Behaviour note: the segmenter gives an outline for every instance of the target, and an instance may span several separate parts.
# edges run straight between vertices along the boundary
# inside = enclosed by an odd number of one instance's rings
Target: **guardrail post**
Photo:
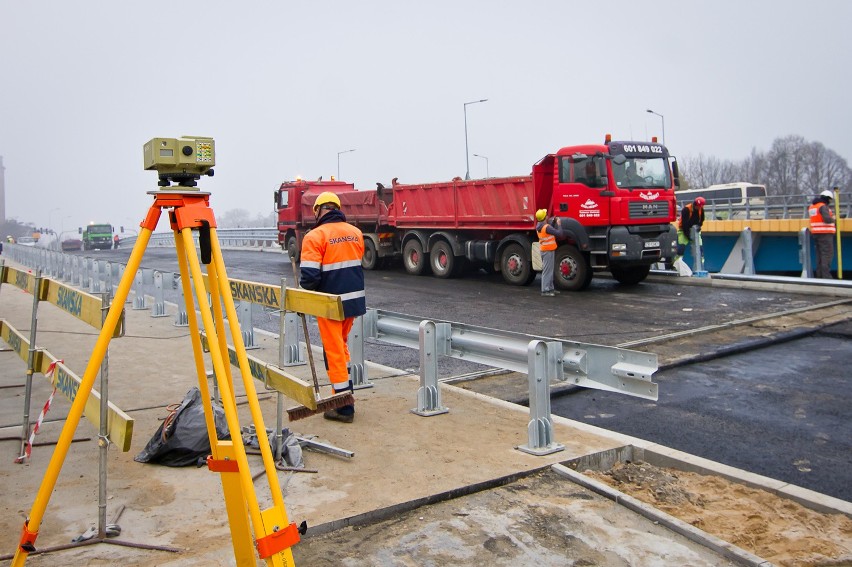
[[[282,358],[284,366],[297,366],[306,364],[304,353],[299,343],[299,338],[300,320],[298,314],[293,312],[282,312],[283,337],[282,348]]]
[[[701,239],[701,234],[696,225],[690,228],[690,233],[692,248],[693,260],[693,276],[698,277],[706,277],[709,275],[704,268],[703,247],[703,243]]]
[[[188,318],[186,302],[183,292],[183,286],[181,285],[180,278],[178,278],[178,289],[177,312],[175,317],[174,326],[179,327],[188,327]],[[194,300],[193,302],[193,309],[194,307]]]
[[[154,287],[154,303],[152,307],[150,316],[155,318],[166,317],[168,316],[166,309],[164,297],[163,278],[163,273],[159,271],[154,271],[153,275]]]
[[[373,384],[369,382],[367,370],[364,357],[364,321],[361,315],[354,320],[353,325],[348,338],[348,346],[350,353],[349,377],[352,382],[354,389],[361,389],[373,387]]]
[[[134,310],[143,310],[148,309],[147,300],[145,293],[143,282],[144,280],[143,269],[138,269],[133,284],[133,290],[135,295],[132,308]]]
[[[254,304],[243,301],[237,306],[238,317],[241,333],[245,347],[247,350],[260,348],[255,342],[252,315]]]
[[[750,228],[746,227],[742,232],[742,237],[743,247],[741,251],[744,264],[743,273],[749,275],[754,275],[755,273],[753,251],[753,243],[752,232]]]
[[[101,289],[100,282],[100,264],[98,260],[93,260],[92,265],[92,269],[90,273],[89,280],[89,293],[100,293]]]
[[[102,292],[110,295],[111,297],[113,290],[113,270],[112,263],[106,260],[104,268],[104,288]]]
[[[516,447],[520,451],[539,456],[550,454],[563,450],[564,446],[553,441],[553,427],[551,414],[550,393],[550,379],[561,379],[562,361],[562,344],[558,342],[547,342],[540,340],[533,340],[528,343],[528,373],[530,420],[528,424],[528,444]]]
[[[442,406],[437,376],[438,372],[437,357],[441,352],[441,343],[444,343],[444,350],[446,350],[446,341],[439,340],[439,329],[443,328],[442,334],[446,336],[449,324],[445,323],[437,324],[431,321],[423,320],[419,325],[420,378],[420,387],[417,394],[417,408],[411,410],[412,413],[423,416],[432,416],[449,412],[449,408]]]
[[[801,228],[798,234],[799,252],[799,259],[803,267],[801,275],[802,278],[813,278],[813,269],[811,257],[811,235],[808,228]]]

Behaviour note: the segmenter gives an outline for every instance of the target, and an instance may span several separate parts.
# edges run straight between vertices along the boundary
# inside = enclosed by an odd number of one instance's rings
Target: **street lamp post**
[[[343,151],[337,153],[337,180],[340,180],[340,155],[346,153],[353,152],[356,150],[354,149],[351,149]]]
[[[473,153],[475,154],[472,154],[476,157],[479,157],[485,160],[486,166],[486,178],[490,178],[489,167],[489,163],[488,158],[489,157]]]
[[[468,180],[470,179],[469,168],[469,161],[468,138],[467,126],[466,111],[466,107],[471,104],[486,102],[489,99],[482,99],[475,101],[467,102],[463,104],[464,114],[465,137],[466,157],[466,174],[465,179]]]
[[[661,118],[662,126],[662,142],[665,146],[665,129],[664,116],[650,109],[647,109],[646,112],[653,114],[660,117]]]

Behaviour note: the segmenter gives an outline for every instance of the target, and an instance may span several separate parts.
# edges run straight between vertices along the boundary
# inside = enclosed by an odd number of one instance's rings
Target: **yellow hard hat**
[[[535,212],[535,217],[537,221],[544,221],[547,216],[547,210],[545,209],[540,209]]]
[[[326,191],[318,195],[314,203],[313,208],[314,213],[316,213],[320,207],[325,204],[333,204],[340,208],[341,204],[339,198],[335,193]]]

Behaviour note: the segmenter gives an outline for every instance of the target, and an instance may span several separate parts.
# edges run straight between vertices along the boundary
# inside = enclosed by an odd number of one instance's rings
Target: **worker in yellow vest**
[[[836,232],[836,220],[830,206],[833,196],[831,191],[824,190],[813,200],[808,210],[808,217],[810,225],[810,230],[816,249],[816,256],[817,264],[815,274],[816,278],[832,279],[830,268],[834,253],[834,243]]]
[[[552,297],[561,292],[554,289],[554,274],[555,252],[557,248],[557,238],[562,238],[561,221],[558,217],[549,219],[548,220],[547,209],[540,209],[535,213],[536,222],[536,232],[539,240],[542,263],[541,286],[541,296]]]

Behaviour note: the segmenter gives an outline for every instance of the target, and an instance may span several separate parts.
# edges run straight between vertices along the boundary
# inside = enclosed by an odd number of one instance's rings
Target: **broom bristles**
[[[287,410],[289,421],[294,421],[306,418],[316,414],[335,409],[348,405],[354,404],[354,396],[348,392],[334,395],[328,398],[317,400],[317,409],[311,409],[305,406],[297,406]]]

